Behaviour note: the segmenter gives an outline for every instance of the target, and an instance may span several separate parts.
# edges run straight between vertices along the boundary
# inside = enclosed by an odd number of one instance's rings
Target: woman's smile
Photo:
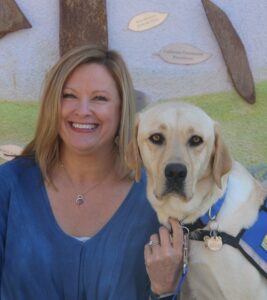
[[[100,125],[93,123],[83,123],[73,122],[69,122],[72,128],[76,130],[77,131],[82,132],[93,131]]]

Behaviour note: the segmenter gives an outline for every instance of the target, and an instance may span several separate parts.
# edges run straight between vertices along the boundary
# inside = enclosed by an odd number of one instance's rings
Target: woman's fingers
[[[172,230],[172,243],[174,248],[177,249],[177,250],[182,248],[183,240],[183,231],[181,226],[178,221],[172,218],[169,218],[169,222],[171,226]]]
[[[169,221],[172,231],[172,235],[166,227],[162,226],[161,226],[159,230],[159,236],[153,238],[158,239],[162,248],[168,249],[171,246],[177,250],[178,251],[182,248],[183,240],[183,231],[181,226],[177,220],[170,218]]]
[[[152,251],[159,248],[160,246],[160,241],[159,236],[158,234],[154,234],[150,236],[150,240],[149,241],[145,246],[145,251],[144,253],[145,257],[146,265],[148,265],[150,261],[150,256],[152,255]]]
[[[166,228],[167,227],[161,226],[159,230],[159,235],[161,246],[164,249],[170,248],[172,245],[172,238],[171,238],[169,230]]]
[[[173,232],[173,237],[170,236],[170,232],[167,228],[162,226],[159,230],[159,234],[155,234],[151,235],[150,240],[145,246],[144,254],[147,271],[150,278],[152,290],[158,294],[162,294],[175,291],[176,286],[179,272],[181,265],[183,235],[181,227],[178,222],[172,219],[170,222]]]

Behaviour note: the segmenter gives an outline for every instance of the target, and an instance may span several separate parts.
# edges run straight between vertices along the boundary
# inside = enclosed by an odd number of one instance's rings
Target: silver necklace
[[[75,191],[76,196],[75,197],[75,203],[78,207],[79,206],[85,203],[85,195],[94,189],[101,184],[107,179],[110,174],[112,170],[112,167],[111,169],[103,178],[103,179],[92,186],[87,190],[86,191],[81,193],[82,192],[77,192]],[[73,181],[67,171],[63,163],[60,163],[60,165],[63,169],[65,173],[73,188],[75,189],[74,186]]]

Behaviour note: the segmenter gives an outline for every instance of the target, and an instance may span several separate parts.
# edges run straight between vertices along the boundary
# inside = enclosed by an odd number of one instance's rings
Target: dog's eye
[[[153,144],[162,145],[164,143],[164,139],[165,140],[163,135],[158,133],[154,134],[149,137],[149,139]]]
[[[189,142],[188,142],[190,146],[194,147],[199,145],[204,142],[203,141],[203,140],[200,136],[194,135],[189,139]]]

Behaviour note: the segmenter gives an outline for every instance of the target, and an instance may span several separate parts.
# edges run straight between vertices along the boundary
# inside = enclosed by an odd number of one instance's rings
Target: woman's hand
[[[170,217],[169,221],[172,229],[172,236],[170,236],[169,230],[163,226],[159,228],[159,234],[155,234],[151,235],[150,239],[150,243],[146,244],[144,252],[146,268],[151,282],[151,290],[156,294],[160,295],[168,293],[174,292],[179,279],[179,276],[181,268],[183,245],[183,233],[182,229],[177,220],[171,219]]]

